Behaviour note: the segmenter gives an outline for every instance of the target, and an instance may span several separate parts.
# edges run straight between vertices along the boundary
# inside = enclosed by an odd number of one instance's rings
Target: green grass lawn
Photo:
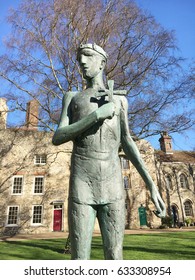
[[[170,233],[163,233],[157,234],[153,233],[147,234],[136,234],[125,235],[124,242],[124,259],[127,260],[195,260],[195,232],[172,232]],[[61,260],[70,259],[70,254],[63,254],[64,246],[67,240],[63,239],[48,239],[46,240],[37,240],[5,241],[0,242],[0,260]],[[103,254],[101,237],[94,237],[92,243],[91,259],[96,260],[104,259]]]

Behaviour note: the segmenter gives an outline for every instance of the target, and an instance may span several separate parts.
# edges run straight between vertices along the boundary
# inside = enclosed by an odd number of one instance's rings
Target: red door
[[[62,229],[62,209],[54,209],[54,216],[53,227],[53,231],[61,231]]]

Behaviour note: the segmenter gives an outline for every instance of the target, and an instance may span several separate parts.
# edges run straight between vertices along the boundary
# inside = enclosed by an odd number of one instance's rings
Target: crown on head
[[[83,49],[87,48],[91,49],[104,56],[106,59],[107,61],[108,55],[101,47],[94,43],[88,43],[86,44],[80,44],[79,48],[78,49],[78,53]]]

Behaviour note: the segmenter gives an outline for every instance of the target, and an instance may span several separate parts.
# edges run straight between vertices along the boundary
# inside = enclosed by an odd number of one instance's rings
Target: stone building
[[[38,104],[34,99],[27,104],[26,123],[23,127],[17,128],[6,128],[7,109],[6,100],[0,97],[0,212],[0,234],[13,234],[17,232],[26,233],[33,233],[59,231],[68,231],[67,216],[67,204],[69,184],[70,168],[70,162],[72,147],[71,142],[56,147],[51,144],[52,132],[38,131]],[[173,218],[174,224],[183,223],[187,221],[193,222],[195,210],[195,187],[194,183],[195,157],[195,152],[173,151],[171,145],[171,138],[164,132],[160,139],[161,147],[161,151],[155,151],[153,147],[145,140],[137,141],[137,145],[151,175],[159,188],[167,207],[167,212],[169,216]],[[153,213],[154,207],[150,199],[150,195],[143,181],[133,166],[125,157],[121,150],[120,154],[122,170],[124,181],[124,190],[126,194],[126,228],[137,228],[146,226],[157,227],[161,226],[161,220],[156,217]],[[94,230],[99,230],[97,223]]]
[[[72,147],[71,143],[57,147],[54,147],[51,142],[52,136],[51,132],[37,131],[38,121],[37,117],[38,111],[38,107],[37,102],[33,100],[27,104],[26,124],[24,127],[16,128],[6,128],[5,117],[1,118],[0,143],[0,155],[1,153],[0,165],[0,228],[2,232],[11,234],[18,231],[22,232],[31,233],[54,231],[67,231],[67,205],[68,189],[70,170],[70,160]]]
[[[155,161],[157,178],[158,184],[162,194],[164,200],[167,206],[167,211],[168,215],[172,217],[174,225],[191,224],[195,224],[195,152],[185,151],[173,151],[172,146],[171,138],[165,131],[159,140],[160,141],[161,151],[155,151]]]

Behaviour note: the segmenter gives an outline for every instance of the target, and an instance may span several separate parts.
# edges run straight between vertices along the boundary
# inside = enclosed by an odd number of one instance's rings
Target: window
[[[125,199],[125,208],[128,212],[130,209],[130,201],[127,197],[127,199]]]
[[[188,182],[187,177],[183,174],[181,174],[180,177],[180,186],[183,188],[188,188]]]
[[[193,176],[193,181],[194,191],[195,193],[195,173]]]
[[[47,158],[48,157],[44,154],[38,155],[39,154],[35,155],[35,164],[46,164]]]
[[[129,159],[128,161],[125,157],[121,157],[121,163],[122,169],[129,169]]]
[[[21,194],[22,192],[23,181],[23,177],[21,176],[14,176],[13,179],[13,184],[12,193],[15,194]]]
[[[33,218],[32,223],[35,224],[41,224],[42,222],[42,205],[35,205],[37,206],[33,206]]]
[[[193,204],[189,201],[186,201],[184,204],[185,217],[186,216],[193,216],[192,205]]]
[[[34,187],[34,193],[37,194],[42,194],[43,192],[44,181],[44,177],[42,176],[37,176],[36,178],[35,176]]]
[[[19,207],[17,206],[9,206],[8,211],[8,219],[7,224],[10,225],[17,225],[18,221],[18,217]]]
[[[165,177],[166,187],[168,190],[172,189],[172,180],[170,175],[168,175]]]
[[[123,181],[124,179],[124,189],[129,189],[129,177],[128,176],[124,176]]]
[[[62,205],[60,204],[55,204],[54,207],[54,209],[62,209]]]

